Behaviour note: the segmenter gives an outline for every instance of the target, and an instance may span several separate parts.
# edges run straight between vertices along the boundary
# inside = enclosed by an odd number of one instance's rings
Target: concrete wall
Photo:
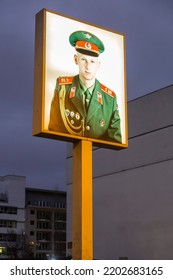
[[[127,150],[115,151],[104,149],[93,149],[93,169],[94,221],[94,259],[117,259],[121,257],[127,257],[130,259],[173,259],[173,161],[173,111],[172,107],[173,101],[173,86],[168,87],[144,96],[128,103],[129,123],[129,146]],[[71,209],[72,175],[72,145],[68,144],[67,171],[67,222],[68,226],[67,231],[67,241],[71,241]]]

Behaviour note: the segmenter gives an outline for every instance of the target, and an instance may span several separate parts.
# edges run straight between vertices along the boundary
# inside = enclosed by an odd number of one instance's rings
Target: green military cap
[[[103,52],[105,49],[104,45],[100,39],[93,34],[87,31],[77,31],[75,32],[74,32],[70,35],[69,40],[70,44],[79,52],[81,52],[81,53],[93,56],[99,56],[99,54]]]

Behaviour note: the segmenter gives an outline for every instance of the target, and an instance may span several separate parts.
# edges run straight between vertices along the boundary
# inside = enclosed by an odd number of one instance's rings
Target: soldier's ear
[[[74,58],[75,64],[78,65],[78,58],[76,54],[75,53]]]

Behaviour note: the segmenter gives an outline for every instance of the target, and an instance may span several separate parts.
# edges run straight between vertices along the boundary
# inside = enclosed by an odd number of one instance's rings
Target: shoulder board
[[[73,80],[74,76],[69,76],[71,77],[61,77],[57,78],[59,86],[60,85],[64,85],[71,84]]]
[[[110,96],[113,97],[115,96],[115,93],[111,90],[102,84],[100,84],[101,88],[102,92],[103,91]]]

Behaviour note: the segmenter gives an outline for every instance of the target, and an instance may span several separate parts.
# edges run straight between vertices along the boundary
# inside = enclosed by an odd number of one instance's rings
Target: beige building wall
[[[94,259],[117,259],[126,257],[130,259],[173,259],[173,185],[173,111],[172,107],[173,101],[173,85],[162,89],[129,102],[128,104],[129,124],[129,145],[128,149],[118,151],[114,151],[106,149],[94,148],[93,153],[93,201],[94,211],[93,215],[94,221]],[[72,172],[72,145],[68,143],[67,170],[67,242],[72,241],[71,232],[72,225],[71,216]]]

